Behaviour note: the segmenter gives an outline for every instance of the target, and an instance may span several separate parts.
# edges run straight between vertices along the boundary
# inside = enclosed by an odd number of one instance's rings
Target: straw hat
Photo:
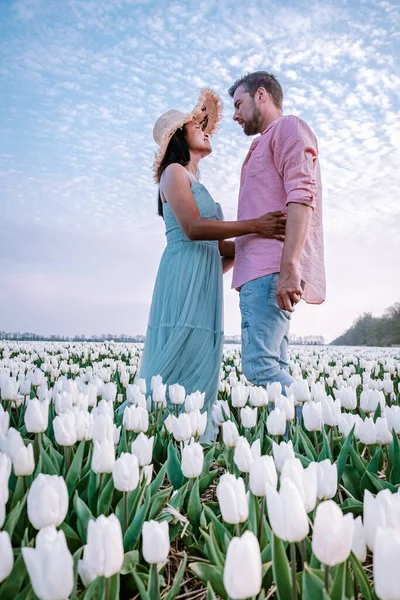
[[[176,131],[187,123],[193,120],[198,122],[202,125],[203,131],[211,135],[216,131],[218,123],[222,116],[222,103],[218,95],[212,89],[202,89],[197,105],[190,113],[186,113],[176,110],[170,110],[159,117],[155,124],[153,131],[153,137],[159,148],[155,155],[153,166],[154,180],[159,184],[158,170],[166,151],[171,138]]]

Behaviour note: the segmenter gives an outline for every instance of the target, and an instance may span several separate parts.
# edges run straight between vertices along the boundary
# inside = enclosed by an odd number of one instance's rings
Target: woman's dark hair
[[[168,166],[173,163],[177,163],[183,166],[189,165],[190,159],[190,152],[185,136],[184,126],[174,133],[168,145],[164,156],[158,169],[158,180],[160,180],[162,174],[167,167]],[[163,203],[161,197],[160,189],[158,192],[158,214],[163,217]]]

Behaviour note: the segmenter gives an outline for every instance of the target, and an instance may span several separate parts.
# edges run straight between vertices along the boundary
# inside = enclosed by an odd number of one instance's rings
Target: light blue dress
[[[161,259],[154,289],[139,377],[143,377],[150,392],[151,376],[159,374],[167,385],[178,383],[185,387],[186,393],[205,392],[204,410],[208,410],[208,425],[203,441],[211,441],[215,436],[215,428],[212,424],[212,406],[217,397],[223,345],[223,275],[221,258],[217,241],[191,241],[182,230],[169,205],[164,202],[163,207],[167,244]],[[223,220],[222,210],[202,184],[194,181],[192,185],[192,191],[202,219]]]

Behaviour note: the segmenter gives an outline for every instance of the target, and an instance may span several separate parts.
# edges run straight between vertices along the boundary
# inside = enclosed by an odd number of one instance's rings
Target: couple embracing
[[[203,90],[195,109],[187,114],[172,109],[158,119],[154,128],[154,137],[159,147],[154,164],[154,177],[159,186],[158,211],[165,221],[167,245],[162,256],[154,289],[139,377],[146,379],[148,390],[152,375],[160,375],[167,386],[179,382],[189,394],[197,390],[205,393],[204,410],[208,410],[208,424],[203,441],[211,441],[215,436],[211,408],[217,397],[223,345],[223,273],[233,266],[232,287],[239,291],[242,329],[242,368],[249,383],[264,387],[277,380],[284,388],[293,382],[287,363],[289,325],[294,306],[303,298],[307,303],[320,304],[325,299],[325,280],[323,246],[321,182],[316,138],[308,125],[300,118],[282,113],[283,91],[273,74],[260,71],[246,75],[228,89],[233,102],[233,118],[248,136],[259,134],[252,142],[241,171],[237,221],[225,221],[221,209],[198,178],[199,162],[212,152],[211,137],[216,130],[222,111],[220,99],[212,90]]]

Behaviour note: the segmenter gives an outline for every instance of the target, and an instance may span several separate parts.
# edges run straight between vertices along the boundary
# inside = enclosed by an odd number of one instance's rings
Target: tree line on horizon
[[[372,313],[366,312],[359,316],[348,330],[340,336],[331,342],[331,345],[370,346],[400,346],[400,300],[393,305],[387,308],[381,317],[373,317]]]

